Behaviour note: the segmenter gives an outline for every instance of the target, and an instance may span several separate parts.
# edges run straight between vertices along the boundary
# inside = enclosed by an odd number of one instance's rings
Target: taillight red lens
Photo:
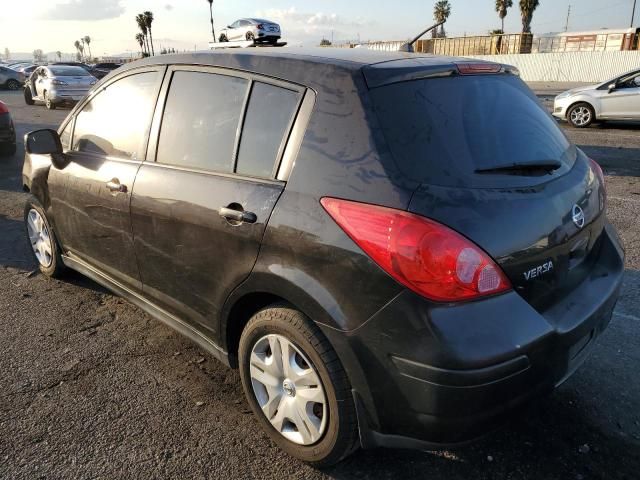
[[[9,110],[5,103],[4,103],[0,101],[0,113],[8,113],[9,111]]]
[[[502,64],[488,63],[458,63],[456,65],[458,70],[461,75],[467,75],[490,74],[497,74],[502,72],[503,68]]]
[[[264,28],[264,24],[258,24],[257,27],[258,29],[262,30]]]
[[[386,272],[399,282],[419,294],[434,301],[451,302],[474,299],[511,290],[511,284],[497,264],[482,250],[469,240],[447,227],[429,219],[403,211],[367,204],[326,197],[320,201],[324,208],[342,229]]]

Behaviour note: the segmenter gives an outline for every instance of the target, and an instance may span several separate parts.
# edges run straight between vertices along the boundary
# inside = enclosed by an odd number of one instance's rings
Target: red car
[[[9,156],[15,154],[16,150],[16,139],[15,130],[12,118],[8,108],[6,104],[0,101],[0,155],[5,155]]]

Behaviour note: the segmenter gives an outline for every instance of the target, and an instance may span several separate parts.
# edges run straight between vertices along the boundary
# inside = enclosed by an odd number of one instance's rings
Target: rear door
[[[193,67],[173,67],[168,73],[160,99],[165,111],[157,111],[152,134],[155,141],[149,149],[156,162],[147,162],[141,167],[136,180],[131,206],[133,234],[145,294],[162,308],[184,320],[215,332],[218,310],[230,292],[248,276],[256,260],[264,230],[270,215],[284,187],[284,182],[276,180],[279,163],[303,93],[302,88],[268,80],[259,80],[230,71]]]
[[[57,232],[67,253],[80,259],[123,283],[136,289],[142,289],[133,248],[129,207],[136,174],[144,159],[150,125],[162,78],[164,67],[133,70],[104,86],[83,105],[61,134],[63,145],[67,145],[71,136],[71,148],[64,153],[69,164],[61,170],[51,166],[49,181],[52,208]]]

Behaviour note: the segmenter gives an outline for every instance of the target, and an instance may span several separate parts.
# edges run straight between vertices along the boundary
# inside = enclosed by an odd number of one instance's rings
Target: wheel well
[[[592,110],[593,111],[594,119],[595,121],[596,115],[596,111],[594,106],[590,103],[587,101],[581,100],[573,103],[567,108],[565,116],[568,120],[570,110],[577,105],[582,104],[588,105]]]
[[[246,295],[237,301],[233,306],[227,318],[226,327],[226,347],[230,365],[234,368],[238,368],[238,351],[241,334],[244,328],[254,314],[269,305],[286,302],[283,298],[273,294],[256,292]]]

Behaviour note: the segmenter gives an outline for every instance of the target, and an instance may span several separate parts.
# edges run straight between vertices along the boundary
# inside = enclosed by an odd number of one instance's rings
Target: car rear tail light
[[[320,201],[326,211],[358,246],[387,273],[404,286],[429,299],[441,302],[454,302],[474,299],[505,292],[511,289],[511,284],[497,264],[481,249],[468,239],[440,223],[411,213],[379,206],[325,197]]]
[[[458,63],[456,65],[458,70],[461,75],[467,75],[490,74],[497,74],[503,72],[503,66],[499,64],[489,63]]]
[[[1,102],[0,103],[0,114],[8,113],[9,111],[9,110],[5,103]]]
[[[264,28],[264,24],[258,24],[257,27],[258,29],[262,30]]]

